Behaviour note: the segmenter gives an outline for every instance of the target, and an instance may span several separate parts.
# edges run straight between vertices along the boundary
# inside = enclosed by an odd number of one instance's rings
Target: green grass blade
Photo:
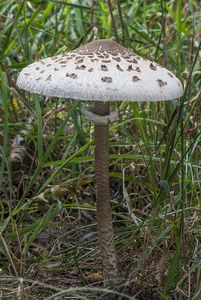
[[[23,255],[24,257],[27,255],[29,248],[32,243],[37,237],[48,225],[58,214],[61,211],[62,207],[60,202],[59,202],[51,208],[43,217],[38,225],[28,240],[23,250]]]

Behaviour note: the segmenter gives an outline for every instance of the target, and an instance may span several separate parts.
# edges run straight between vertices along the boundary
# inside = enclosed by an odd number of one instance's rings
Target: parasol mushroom
[[[17,85],[24,90],[46,96],[72,99],[96,101],[94,108],[87,108],[83,111],[87,117],[95,123],[95,166],[96,188],[97,221],[99,242],[103,268],[103,277],[105,285],[117,279],[118,273],[115,248],[114,244],[111,207],[109,179],[109,164],[108,160],[109,148],[109,122],[113,120],[115,116],[114,112],[110,113],[109,104],[112,101],[158,101],[175,99],[183,95],[183,88],[180,81],[170,71],[154,62],[152,62],[137,55],[130,50],[111,40],[97,40],[76,49],[76,50],[41,60],[31,64],[22,70],[19,75],[17,81]]]

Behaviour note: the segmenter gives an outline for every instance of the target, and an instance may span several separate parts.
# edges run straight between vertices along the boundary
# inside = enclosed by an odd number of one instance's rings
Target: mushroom
[[[95,123],[95,167],[96,189],[97,223],[100,251],[102,259],[104,285],[115,281],[118,277],[118,272],[113,234],[110,193],[109,180],[109,164],[108,160],[109,150],[109,122],[113,119],[109,109],[109,105],[110,101],[158,101],[175,99],[183,95],[183,88],[180,81],[168,70],[160,66],[156,63],[143,58],[137,55],[130,50],[111,40],[97,40],[80,47],[73,51],[38,61],[24,68],[20,73],[17,80],[17,85],[24,90],[39,94],[48,96],[74,99],[95,101],[95,108],[85,109],[86,116]]]

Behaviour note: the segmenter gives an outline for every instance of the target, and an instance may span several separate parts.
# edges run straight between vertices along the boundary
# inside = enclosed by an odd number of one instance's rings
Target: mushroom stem
[[[97,217],[98,238],[99,238],[100,251],[102,259],[103,277],[104,285],[107,286],[112,283],[118,276],[118,272],[116,258],[116,254],[113,235],[112,215],[111,210],[110,188],[109,179],[109,124],[105,125],[95,124],[95,165],[96,187],[96,195]],[[96,101],[94,113],[101,116],[108,115],[109,113],[109,102],[104,102]]]

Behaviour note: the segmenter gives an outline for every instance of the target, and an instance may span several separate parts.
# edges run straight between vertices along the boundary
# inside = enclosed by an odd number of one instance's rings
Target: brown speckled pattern
[[[20,86],[25,89],[38,93],[57,97],[72,98],[87,100],[91,100],[98,99],[103,101],[118,100],[144,101],[148,100],[152,101],[173,98],[183,92],[182,86],[177,78],[169,71],[154,63],[143,58],[113,41],[107,40],[99,40],[88,44],[73,51],[42,60],[31,65],[25,68],[20,75],[18,81]]]

